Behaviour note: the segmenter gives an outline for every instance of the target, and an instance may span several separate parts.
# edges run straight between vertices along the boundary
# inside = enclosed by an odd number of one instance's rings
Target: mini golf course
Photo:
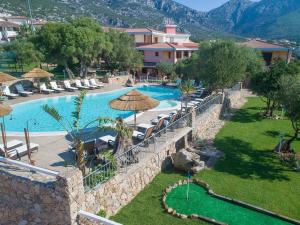
[[[188,188],[188,184],[177,185],[170,190],[166,193],[164,203],[170,208],[177,211],[175,212],[177,213],[189,216],[193,214],[199,215],[199,217],[206,217],[212,220],[218,221],[218,222],[231,225],[282,225],[299,224],[297,223],[292,222],[294,221],[288,222],[285,220],[275,216],[269,215],[266,213],[260,212],[254,209],[255,208],[248,207],[218,198],[209,193],[207,189],[199,185],[200,184],[190,183]],[[187,190],[189,190],[188,195],[188,200],[187,197]]]

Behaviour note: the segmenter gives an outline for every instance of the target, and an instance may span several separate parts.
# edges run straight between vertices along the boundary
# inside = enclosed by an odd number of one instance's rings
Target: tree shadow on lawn
[[[248,109],[250,108],[243,108],[238,110],[231,120],[231,121],[235,122],[244,123],[249,123],[263,120],[263,118],[260,112],[254,111],[256,112],[252,112]]]
[[[225,157],[221,159],[217,164],[214,169],[217,171],[223,172],[231,174],[247,179],[255,179],[278,180],[289,180],[289,178],[283,173],[288,169],[282,165],[281,165],[275,154],[271,150],[259,149],[254,149],[250,143],[231,137],[223,137],[225,138],[215,140],[215,146],[221,150],[225,153]]]

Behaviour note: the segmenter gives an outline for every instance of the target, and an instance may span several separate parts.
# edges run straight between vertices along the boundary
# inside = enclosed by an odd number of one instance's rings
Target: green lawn
[[[240,110],[236,114],[232,121],[226,123],[225,127],[220,131],[215,140],[215,145],[226,154],[226,157],[218,162],[215,169],[202,171],[196,177],[204,180],[209,183],[213,190],[217,193],[241,200],[295,219],[300,220],[300,173],[295,172],[291,169],[282,165],[273,151],[274,147],[279,141],[279,132],[284,132],[288,135],[292,135],[292,129],[288,120],[276,120],[262,119],[260,114],[263,103],[257,98],[250,98],[247,104]],[[182,178],[181,174],[174,172],[160,173],[131,203],[126,206],[115,216],[111,218],[126,225],[165,225],[206,224],[196,220],[180,220],[169,215],[164,212],[161,205],[161,195],[164,188]],[[293,146],[299,153],[300,147],[300,142],[298,139]]]

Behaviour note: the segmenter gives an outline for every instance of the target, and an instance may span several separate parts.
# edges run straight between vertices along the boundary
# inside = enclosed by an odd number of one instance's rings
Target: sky
[[[188,6],[194,9],[196,9],[202,11],[208,11],[212,9],[222,5],[223,4],[229,0],[175,0],[175,1]]]

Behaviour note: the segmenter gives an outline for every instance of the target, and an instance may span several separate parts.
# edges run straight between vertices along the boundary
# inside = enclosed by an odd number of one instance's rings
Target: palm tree
[[[100,117],[94,120],[87,123],[83,126],[80,126],[81,112],[83,103],[86,95],[86,91],[82,91],[74,100],[75,110],[71,115],[73,119],[72,123],[61,116],[56,108],[51,107],[47,104],[43,106],[43,110],[56,120],[65,131],[67,131],[72,138],[74,144],[77,157],[76,162],[78,167],[82,172],[85,176],[85,167],[84,150],[84,146],[83,133],[84,129],[97,122],[98,122],[97,130],[102,129],[109,129],[117,132],[116,144],[114,148],[114,152],[120,151],[124,146],[123,142],[127,138],[132,137],[132,130],[124,124],[122,119],[116,119]]]
[[[189,80],[184,81],[180,86],[180,91],[181,91],[183,95],[183,99],[185,102],[185,106],[187,109],[188,100],[189,102],[190,96],[191,94],[196,92],[196,87],[195,89],[194,83],[193,81],[188,79]]]

